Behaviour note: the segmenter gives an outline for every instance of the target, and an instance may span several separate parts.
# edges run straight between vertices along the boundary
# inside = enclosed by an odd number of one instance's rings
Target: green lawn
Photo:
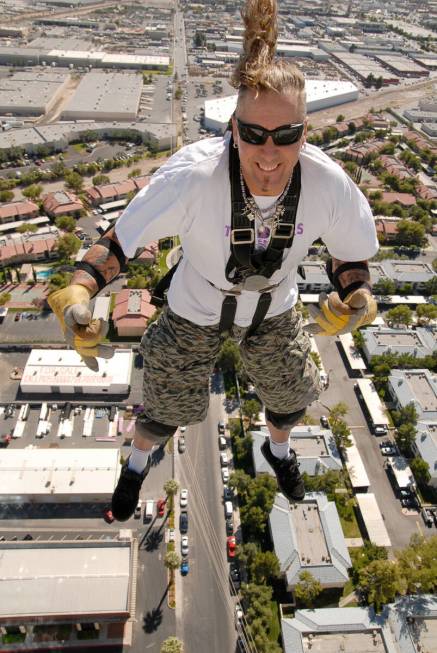
[[[280,626],[278,612],[278,605],[275,601],[271,601],[270,605],[271,607],[271,617],[269,627],[269,639],[272,641],[277,642],[281,631]]]
[[[82,143],[77,143],[72,145],[73,148],[76,152],[81,153],[86,149],[86,144]]]
[[[345,585],[343,589],[342,597],[345,597],[349,595],[354,589],[353,583],[351,579],[349,579]]]
[[[346,520],[340,516],[340,520],[342,527],[345,538],[356,538],[361,537],[361,533],[359,529],[356,519],[354,514],[352,520]]]

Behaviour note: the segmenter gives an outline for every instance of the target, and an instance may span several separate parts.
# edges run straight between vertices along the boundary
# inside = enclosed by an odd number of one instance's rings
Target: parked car
[[[187,427],[185,426],[179,426],[179,431],[181,434],[185,433]]]
[[[220,420],[218,423],[218,430],[219,434],[224,434],[225,432],[225,424],[223,420]]]
[[[185,451],[185,440],[184,436],[179,436],[178,441],[178,452],[180,453],[184,453]]]
[[[189,564],[188,560],[183,560],[181,563],[181,575],[186,576],[189,572]]]
[[[229,558],[234,558],[236,554],[236,540],[235,536],[229,536],[227,539],[227,553]]]
[[[170,542],[174,542],[176,537],[175,529],[173,528],[169,528],[168,533],[168,541]]]
[[[229,480],[229,471],[228,467],[222,467],[222,469],[221,470],[223,483],[227,483]]]
[[[182,534],[186,534],[188,531],[188,514],[186,510],[185,510],[180,513],[179,523],[180,531]]]
[[[221,453],[220,454],[220,463],[221,467],[227,467],[228,465],[228,458],[227,453],[223,452]]]
[[[320,418],[320,423],[323,428],[328,428],[330,427],[328,417],[324,415],[323,414]]]
[[[226,485],[224,485],[223,492],[223,499],[225,502],[228,501],[232,501],[233,497],[233,493],[231,489]]]
[[[31,534],[27,534],[23,537],[23,541],[30,541],[34,539],[32,535]]]
[[[188,490],[186,489],[181,489],[180,496],[180,507],[182,508],[186,508],[188,503]]]
[[[144,514],[144,517],[145,523],[151,522],[153,518],[154,508],[154,501],[152,500],[147,500],[146,502],[146,506]]]
[[[162,498],[157,501],[157,516],[159,517],[163,517],[165,513],[165,509],[166,503],[165,499],[162,499]]]
[[[107,523],[111,523],[114,521],[114,517],[112,512],[110,509],[106,509],[103,514],[104,518]]]
[[[139,519],[141,516],[141,506],[142,508],[141,500],[139,500],[135,509],[134,513],[134,517],[135,519]]]
[[[403,508],[409,509],[413,510],[417,508],[417,506],[416,501],[412,498],[401,498],[401,504]]]
[[[241,607],[240,604],[236,604],[235,607],[235,620],[237,628],[238,626],[238,625],[243,618],[243,612]]]
[[[387,456],[392,456],[396,455],[397,451],[394,447],[390,446],[385,446],[380,448],[381,452],[382,455]]]
[[[181,553],[182,557],[187,557],[189,552],[189,549],[188,536],[184,535],[181,539]]]
[[[222,451],[226,450],[227,445],[226,438],[222,435],[218,437],[218,440],[219,450]]]
[[[3,448],[7,447],[12,439],[10,434],[8,434],[0,436],[0,447]]]
[[[426,508],[422,508],[421,513],[422,518],[427,527],[430,528],[433,526],[434,522],[433,515],[430,510]]]
[[[233,518],[231,517],[226,519],[226,535],[229,536],[234,534],[234,527]]]
[[[236,561],[232,561],[230,564],[229,581],[230,579],[231,592],[234,593],[240,589],[241,585],[241,577],[238,563]]]
[[[380,436],[387,435],[387,428],[384,426],[378,426],[374,427],[374,433],[376,436]]]

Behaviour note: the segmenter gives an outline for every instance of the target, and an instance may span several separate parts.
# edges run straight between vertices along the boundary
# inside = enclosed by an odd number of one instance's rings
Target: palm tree
[[[178,483],[174,479],[170,479],[165,482],[163,488],[169,500],[169,510],[173,509],[174,496],[177,494],[179,487]]]
[[[174,581],[174,574],[175,570],[179,568],[181,563],[181,560],[178,554],[174,551],[168,551],[165,556],[164,561],[165,567],[170,570],[170,586]]]
[[[183,642],[176,637],[172,636],[164,641],[161,646],[160,653],[183,653]]]

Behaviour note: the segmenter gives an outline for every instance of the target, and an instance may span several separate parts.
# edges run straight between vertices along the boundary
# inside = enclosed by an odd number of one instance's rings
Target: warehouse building
[[[306,90],[307,112],[309,113],[345,103],[357,100],[359,96],[358,88],[352,83],[348,81],[314,80],[306,80]],[[205,127],[210,130],[223,133],[236,106],[237,94],[223,98],[208,100],[204,103],[205,113]]]
[[[375,59],[399,76],[402,77],[429,77],[429,71],[405,56],[389,54],[391,55],[375,55]]]
[[[111,395],[124,395],[129,393],[133,356],[132,349],[115,349],[113,357],[109,359],[99,359],[99,370],[95,372],[89,369],[75,350],[55,350],[33,349],[27,360],[20,383],[20,388],[23,393],[38,394],[74,395],[79,400],[85,396],[102,394]]]
[[[49,449],[37,448],[11,449],[0,449],[0,502],[9,503],[108,503],[116,486],[121,468],[120,463],[120,452],[119,448],[107,449]]]
[[[121,649],[132,642],[132,630],[127,623],[129,619],[135,616],[136,604],[135,592],[138,557],[138,546],[130,531],[120,531],[119,539],[103,540],[89,539],[81,541],[48,541],[0,542],[0,629],[3,639],[2,650],[24,651],[81,648],[85,651],[104,646],[116,646]],[[13,644],[5,647],[5,643],[12,640]]]
[[[69,80],[69,76],[66,71],[56,72],[50,70],[35,73],[23,72],[15,73],[10,77],[0,78],[0,114],[10,114],[28,116],[36,116],[43,115],[51,109],[63,92]]]
[[[62,119],[68,120],[91,119],[103,121],[113,120],[128,121],[135,120],[138,112],[143,82],[141,75],[133,73],[108,73],[93,71],[83,77],[75,93],[62,112]]]

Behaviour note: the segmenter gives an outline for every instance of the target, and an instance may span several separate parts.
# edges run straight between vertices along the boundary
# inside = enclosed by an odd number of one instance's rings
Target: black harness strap
[[[158,282],[155,288],[154,288],[150,303],[156,307],[161,307],[165,304],[166,300],[166,294],[170,286],[171,281],[182,259],[182,256],[178,261]]]

